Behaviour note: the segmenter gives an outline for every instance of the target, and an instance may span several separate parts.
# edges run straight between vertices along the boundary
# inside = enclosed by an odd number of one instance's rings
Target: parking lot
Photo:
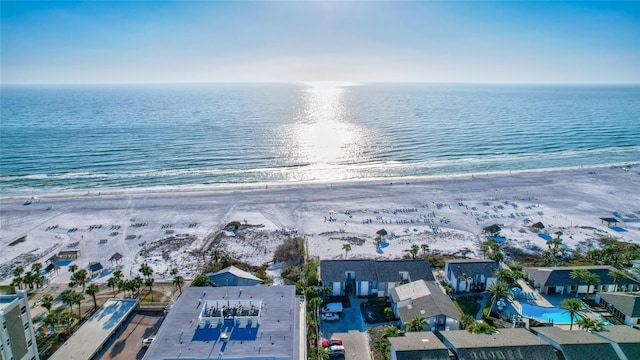
[[[343,342],[345,350],[344,360],[371,360],[365,323],[364,323],[360,309],[360,303],[366,300],[351,297],[351,307],[342,309],[344,310],[340,314],[340,320],[336,321],[321,321],[321,327],[320,329],[322,338],[340,338]],[[335,357],[335,359],[342,359],[342,357]]]
[[[142,346],[142,339],[154,337],[163,320],[163,312],[139,312],[113,342],[109,345],[101,359],[122,360],[142,359],[145,353],[147,348]]]

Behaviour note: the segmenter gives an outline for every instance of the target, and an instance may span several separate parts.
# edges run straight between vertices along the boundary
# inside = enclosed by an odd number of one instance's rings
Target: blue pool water
[[[521,309],[522,316],[545,322],[552,322],[555,324],[569,324],[571,321],[569,312],[563,309],[558,308],[554,307],[542,307],[528,304],[524,303],[521,303],[522,311]],[[582,318],[578,315],[576,315],[574,321]]]

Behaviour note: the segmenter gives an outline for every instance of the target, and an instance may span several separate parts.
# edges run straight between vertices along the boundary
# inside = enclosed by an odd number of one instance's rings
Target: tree
[[[426,243],[424,243],[420,245],[420,247],[422,251],[424,257],[426,257],[427,253],[429,250],[429,245]]]
[[[411,253],[412,259],[416,259],[415,258],[418,253],[420,248],[419,247],[417,244],[413,244],[409,250],[410,255]]]
[[[49,312],[43,319],[43,323],[45,326],[53,328],[54,333],[55,332],[55,328],[58,323],[60,322],[60,318],[58,314],[54,312]]]
[[[319,334],[319,320],[318,318],[319,308],[322,304],[322,299],[318,297],[314,297],[309,300],[308,305],[312,312],[314,321],[316,326],[316,334]]]
[[[566,310],[569,312],[570,316],[570,330],[572,330],[573,323],[576,316],[578,314],[582,311],[583,305],[581,301],[575,298],[569,298],[571,299],[566,299],[562,301],[561,306],[561,308]]]
[[[24,273],[24,269],[22,266],[18,266],[13,270],[13,274],[14,278],[11,284],[18,287],[18,289],[22,289],[23,280],[22,276]]]
[[[385,360],[389,359],[390,353],[390,343],[387,339],[381,338],[374,341],[374,348],[379,351],[382,355],[382,359]]]
[[[491,305],[490,310],[496,301],[501,298],[511,298],[512,292],[507,283],[501,281],[493,284],[489,287],[488,291],[492,294],[491,301]]]
[[[461,275],[457,284],[458,289],[455,290],[459,291],[459,287],[460,283],[464,281],[465,283],[465,291],[469,292],[469,288],[471,284],[470,281],[472,279],[466,272]]]
[[[393,337],[400,337],[404,335],[403,331],[399,328],[397,326],[389,325],[384,327],[385,333],[384,337],[386,338]]]
[[[428,322],[425,317],[426,316],[417,316],[408,322],[404,322],[405,327],[406,325],[407,331],[415,331],[413,332],[423,331],[424,327],[428,324]]]
[[[178,269],[176,268],[172,268],[170,271],[170,275],[175,277],[178,273]]]
[[[593,286],[598,286],[596,285],[600,284],[600,279],[598,275],[594,273],[588,272],[585,276],[584,280],[587,285],[587,294],[590,293],[590,288],[593,284]]]
[[[117,270],[113,272],[112,277],[119,281],[123,280],[124,277],[122,272],[121,270]]]
[[[576,298],[578,297],[579,287],[581,283],[585,283],[586,282],[586,278],[590,272],[584,269],[575,269],[569,274],[570,278],[578,282],[578,287],[576,290]],[[588,294],[588,289],[587,292]]]
[[[66,304],[72,309],[72,305],[75,304],[75,297],[77,293],[75,290],[71,289],[66,289],[68,290],[63,291],[60,297],[62,301]]]
[[[113,291],[113,297],[116,297],[116,290],[115,292],[116,287],[120,288],[119,287],[120,280],[114,276],[108,279],[107,286],[111,287]]]
[[[154,272],[152,268],[146,262],[140,265],[139,271],[145,278],[149,278],[153,273]]]
[[[74,273],[78,270],[78,266],[75,264],[71,264],[70,266],[69,264],[68,271],[71,272],[72,274]]]
[[[461,328],[462,329],[466,329],[476,324],[476,320],[473,316],[468,314],[464,314],[461,318],[460,322]]]
[[[492,326],[486,322],[477,322],[466,329],[473,334],[490,334],[496,331],[496,327]]]
[[[613,281],[617,288],[613,291],[617,291],[618,289],[617,285],[619,281],[628,277],[627,273],[625,271],[618,269],[614,269],[608,273],[609,277],[611,277]]]
[[[179,291],[180,297],[182,294],[182,290],[181,290],[184,283],[184,279],[182,276],[176,275],[175,275],[173,280],[173,284],[176,286]]]
[[[49,295],[46,295],[42,297],[40,305],[45,308],[48,312],[50,312],[53,305],[54,300],[53,296]]]
[[[345,250],[345,258],[346,260],[349,251],[351,251],[351,245],[348,243],[344,243],[342,247],[343,250]]]
[[[152,287],[154,283],[154,279],[150,277],[146,279],[145,279],[144,283],[149,289],[149,293],[151,294],[152,302],[153,300],[153,296]]]
[[[97,295],[100,291],[100,287],[97,284],[93,283],[89,285],[86,290],[86,294],[91,295],[93,300],[94,306],[94,308],[97,308],[96,293]]]
[[[82,285],[82,292],[86,292],[86,284],[89,280],[89,275],[86,269],[80,269],[73,273],[72,277],[71,277],[74,283],[78,285]]]
[[[72,302],[73,300],[73,303],[78,305],[78,319],[81,319],[81,303],[83,299],[84,301],[84,293],[78,293],[76,292],[73,297]]]
[[[211,282],[207,276],[203,274],[197,274],[191,283],[191,287],[203,287],[210,286]]]
[[[70,326],[73,322],[73,320],[77,318],[76,314],[71,311],[67,310],[63,311],[59,314],[59,323],[65,325]]]
[[[211,254],[212,260],[214,263],[218,263],[222,255],[222,252],[218,249],[214,249]]]

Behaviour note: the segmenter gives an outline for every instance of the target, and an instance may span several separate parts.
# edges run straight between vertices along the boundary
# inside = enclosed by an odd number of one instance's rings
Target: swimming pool
[[[546,322],[552,322],[555,324],[569,324],[571,321],[569,312],[566,310],[554,307],[544,307],[522,303],[521,304],[521,315],[524,317],[531,318],[539,321]],[[574,320],[574,324],[576,320],[581,319],[581,315],[576,314]]]

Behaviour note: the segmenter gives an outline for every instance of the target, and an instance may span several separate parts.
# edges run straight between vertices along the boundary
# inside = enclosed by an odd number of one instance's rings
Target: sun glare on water
[[[362,149],[366,144],[366,130],[350,121],[348,98],[349,86],[355,85],[351,83],[335,82],[305,83],[305,87],[301,91],[300,107],[291,131],[290,143],[287,147],[288,156],[298,164],[306,164],[303,172],[296,176],[296,180],[333,180],[346,178],[345,165],[352,163],[361,155]]]

